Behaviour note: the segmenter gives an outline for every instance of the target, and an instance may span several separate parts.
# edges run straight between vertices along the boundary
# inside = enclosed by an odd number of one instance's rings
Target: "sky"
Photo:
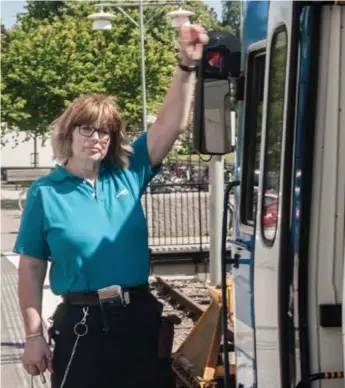
[[[3,24],[8,28],[15,24],[16,20],[16,13],[20,13],[25,11],[24,7],[27,1],[15,0],[1,0],[1,19]],[[204,2],[215,10],[219,17],[221,14],[222,7],[221,4],[221,0],[204,0]]]

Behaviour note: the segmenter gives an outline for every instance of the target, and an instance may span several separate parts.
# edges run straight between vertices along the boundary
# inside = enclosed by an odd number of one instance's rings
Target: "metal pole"
[[[146,88],[145,65],[145,46],[144,33],[145,35],[144,26],[144,19],[143,6],[159,6],[170,5],[181,4],[181,1],[158,2],[144,3],[143,4],[143,0],[139,0],[139,3],[125,3],[121,2],[117,3],[104,3],[96,4],[96,7],[114,7],[118,9],[134,23],[138,27],[138,23],[123,10],[124,7],[137,7],[139,4],[139,11],[140,21],[139,25],[140,31],[140,38],[141,60],[141,77],[142,91],[143,119],[143,128],[145,132],[147,129],[147,117],[146,94]]]
[[[34,163],[34,168],[37,168],[38,164],[38,160],[37,145],[37,134],[35,134],[34,137],[34,158],[33,165]]]
[[[209,264],[210,268],[210,281],[211,285],[217,285],[221,280],[221,275],[222,233],[223,206],[224,192],[224,157],[220,155],[213,155],[210,162],[210,260]]]
[[[140,0],[139,3],[140,25],[140,37],[141,59],[141,75],[142,91],[142,95],[143,117],[143,127],[144,131],[147,131],[147,117],[146,96],[146,88],[145,67],[145,51],[144,30],[144,23],[143,4],[142,0]]]

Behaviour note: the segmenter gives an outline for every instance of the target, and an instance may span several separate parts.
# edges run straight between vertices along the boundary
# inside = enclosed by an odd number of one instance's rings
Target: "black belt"
[[[97,306],[101,304],[98,294],[95,290],[91,292],[73,293],[69,293],[62,296],[64,303],[72,305]],[[142,285],[128,288],[122,288],[122,293],[124,297],[122,298],[123,302],[119,304],[125,305],[130,303],[138,297],[148,295],[149,293],[149,284]],[[110,304],[113,302],[109,302]]]

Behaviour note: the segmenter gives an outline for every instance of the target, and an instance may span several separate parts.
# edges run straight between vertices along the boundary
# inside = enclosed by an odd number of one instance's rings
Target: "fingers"
[[[35,364],[25,364],[24,367],[29,374],[33,376],[39,375],[40,373],[39,369],[37,368]]]
[[[49,352],[41,361],[37,361],[30,363],[24,364],[24,367],[29,374],[35,376],[41,374],[43,374],[46,370],[47,368],[50,373],[53,373],[52,355]]]
[[[206,31],[202,26],[198,25],[191,25],[192,34],[194,34],[198,36],[202,36],[206,35],[207,37],[207,33]]]
[[[46,366],[48,370],[50,373],[54,373],[52,359],[52,355],[50,354],[46,359]]]
[[[52,354],[48,344],[43,337],[39,337],[34,341],[30,341],[26,343],[22,359],[24,367],[29,374],[33,376],[39,375],[39,374],[43,375],[46,370],[48,369],[50,373],[53,373]]]
[[[40,361],[41,362],[36,363],[36,367],[37,367],[40,373],[44,373],[47,368],[46,360],[44,359]]]
[[[195,24],[189,24],[191,25],[183,24],[181,28],[181,33],[185,33],[187,32],[191,33],[195,32],[200,33],[206,33],[206,31],[202,26]]]
[[[203,28],[199,33],[199,42],[205,45],[208,44],[209,40],[209,37],[207,33]]]
[[[184,41],[191,41],[194,43],[208,44],[209,38],[206,31],[202,26],[198,25],[183,25],[181,28],[180,32],[181,40]]]

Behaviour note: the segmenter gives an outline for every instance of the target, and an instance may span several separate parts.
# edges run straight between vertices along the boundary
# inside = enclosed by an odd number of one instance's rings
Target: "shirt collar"
[[[66,179],[70,178],[71,179],[82,179],[82,178],[73,174],[67,170],[64,166],[60,164],[56,164],[55,168],[51,174],[50,176],[53,181],[58,182],[62,182]],[[100,168],[99,175],[100,176],[102,176],[107,169],[106,165],[102,160]]]

